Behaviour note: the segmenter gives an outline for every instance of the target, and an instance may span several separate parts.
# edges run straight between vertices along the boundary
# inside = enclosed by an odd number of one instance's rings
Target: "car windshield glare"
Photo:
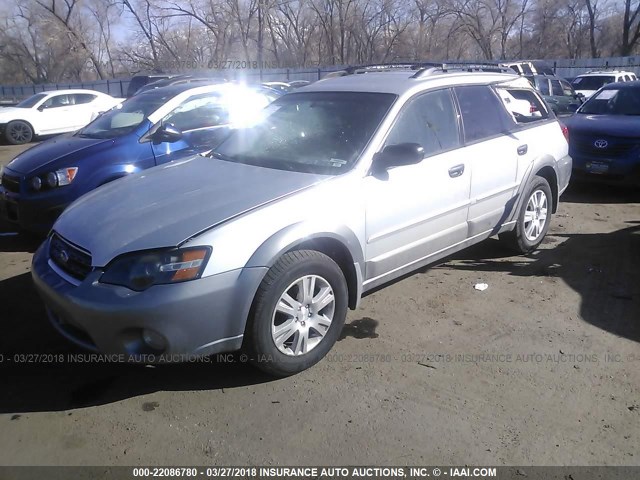
[[[44,93],[40,93],[32,96],[20,102],[16,105],[14,105],[18,108],[30,108],[34,107],[37,103],[44,99],[44,98],[48,95]]]
[[[640,115],[640,88],[629,88],[627,87],[618,89],[608,88],[600,91],[590,98],[582,107],[578,112],[586,114],[623,115]]]
[[[145,94],[133,97],[116,106],[98,117],[84,128],[79,131],[75,134],[82,137],[97,138],[114,138],[128,133],[136,129],[148,116],[154,112],[170,99],[171,95]]]
[[[246,128],[234,130],[230,136],[216,148],[214,155],[224,160],[286,170],[335,175],[348,171],[355,163],[396,98],[394,94],[347,92],[307,92],[287,94],[265,109],[263,117],[258,123]]]

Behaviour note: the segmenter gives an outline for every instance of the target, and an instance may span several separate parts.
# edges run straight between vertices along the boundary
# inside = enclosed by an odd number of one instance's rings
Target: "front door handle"
[[[465,166],[464,164],[460,164],[450,168],[448,171],[451,178],[455,178],[460,176],[463,174]]]
[[[517,154],[521,156],[526,154],[528,150],[528,146],[529,145],[525,144],[520,146],[517,148]]]

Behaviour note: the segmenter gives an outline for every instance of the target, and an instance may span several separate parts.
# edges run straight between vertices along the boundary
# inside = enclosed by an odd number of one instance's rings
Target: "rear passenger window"
[[[508,131],[514,125],[506,111],[500,103],[498,98],[490,87],[486,86],[463,86],[454,88],[460,106],[464,127],[465,141],[468,143],[499,135]]]
[[[75,104],[77,105],[82,104],[86,104],[92,102],[96,97],[96,95],[88,94],[75,94],[73,96],[75,100]]]
[[[538,79],[538,90],[544,95],[550,95],[549,83],[548,79],[544,78],[545,79]]]
[[[387,145],[405,143],[418,143],[425,149],[425,156],[433,155],[460,146],[460,140],[456,113],[450,90],[446,89],[423,94],[409,102],[400,113],[398,119],[392,129],[385,143]]]
[[[515,88],[498,88],[497,92],[504,105],[514,121],[519,124],[532,122],[542,120],[549,118],[549,113],[543,101],[531,90]]]

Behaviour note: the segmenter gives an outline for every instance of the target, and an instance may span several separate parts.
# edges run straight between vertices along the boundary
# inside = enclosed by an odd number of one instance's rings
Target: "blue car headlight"
[[[200,278],[211,252],[210,247],[190,247],[188,248],[142,252],[122,255],[113,260],[106,268],[100,279],[101,283],[120,285],[136,291],[142,291],[154,285],[177,283]]]
[[[38,176],[32,177],[29,182],[32,190],[39,191],[44,187],[49,189],[69,185],[76,178],[78,171],[78,167],[69,167],[55,171],[54,171]]]

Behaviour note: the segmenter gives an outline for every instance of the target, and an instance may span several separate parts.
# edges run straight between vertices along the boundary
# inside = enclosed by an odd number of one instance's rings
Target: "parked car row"
[[[4,168],[2,176],[3,198],[0,204],[6,217],[21,229],[39,233],[46,233],[63,210],[76,199],[99,186],[124,176],[195,153],[209,150],[219,142],[229,130],[258,116],[264,107],[280,95],[262,87],[249,87],[228,83],[200,86],[188,83],[154,89],[138,94],[98,117],[92,122],[73,133],[56,137],[35,146],[20,154]]]
[[[63,205],[84,194],[64,209],[33,258],[32,274],[53,326],[68,339],[92,351],[130,354],[142,361],[163,361],[242,349],[256,366],[274,375],[288,375],[304,370],[323,358],[340,335],[348,308],[356,308],[364,292],[495,234],[517,252],[530,252],[541,243],[572,171],[565,131],[539,93],[522,76],[483,72],[463,72],[448,68],[367,71],[317,82],[280,97],[265,109],[246,91],[232,93],[228,108],[221,108],[227,84],[200,86],[176,85],[139,93],[76,133],[48,141],[19,155],[3,173],[2,194],[15,222],[22,220],[22,201],[57,197]]]
[[[572,173],[616,178],[638,170],[638,119],[640,115],[640,81],[606,84],[561,124],[550,105],[527,77],[447,67],[367,68],[306,86],[268,103],[260,89],[227,84],[200,86],[181,84],[140,93],[101,116],[79,132],[44,143],[18,156],[3,173],[1,192],[6,212],[20,222],[22,203],[42,193],[68,202],[85,192],[62,212],[33,258],[32,275],[53,326],[70,341],[96,352],[131,355],[140,362],[168,361],[242,349],[256,366],[273,375],[291,375],[310,367],[327,355],[340,334],[348,308],[357,308],[363,293],[494,235],[519,254],[530,252],[541,244]],[[113,171],[123,177],[96,188],[92,175],[106,180]],[[547,86],[553,94],[555,77],[546,76]],[[74,185],[89,187],[75,193]]]

